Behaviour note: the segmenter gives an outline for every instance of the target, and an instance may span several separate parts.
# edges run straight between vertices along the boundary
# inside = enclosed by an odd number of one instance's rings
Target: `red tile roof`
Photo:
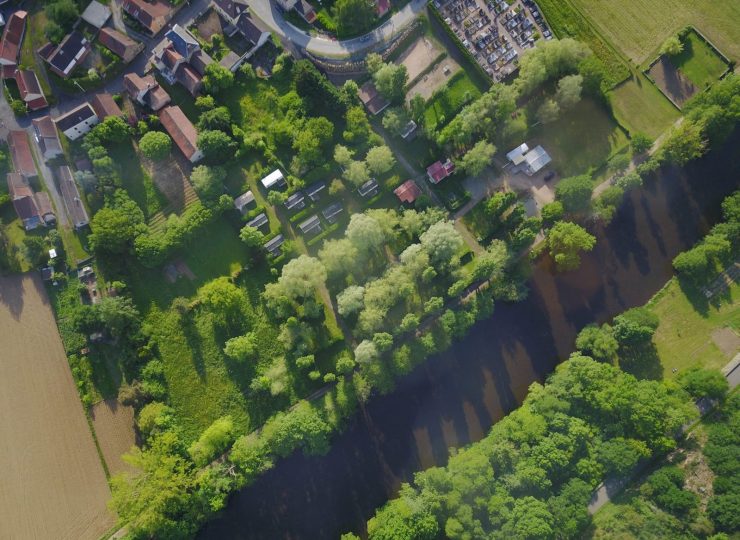
[[[394,190],[394,194],[398,197],[401,202],[412,203],[416,200],[417,197],[421,194],[421,190],[417,184],[412,180],[408,180],[402,184]]]
[[[99,34],[99,41],[105,46],[117,55],[121,57],[125,57],[128,49],[137,47],[138,43],[126,35],[112,28],[106,27],[101,30]]]
[[[8,192],[12,200],[13,199],[20,198],[33,195],[33,192],[27,180],[18,172],[9,172],[6,176],[8,187]]]
[[[434,184],[438,183],[449,176],[454,172],[455,168],[454,163],[449,159],[445,162],[438,161],[430,165],[427,169],[427,173]]]
[[[162,124],[186,158],[191,159],[194,154],[198,151],[197,144],[197,131],[195,127],[178,106],[170,106],[163,109],[160,113],[160,120]]]
[[[101,122],[108,116],[123,116],[123,113],[111,95],[106,93],[101,93],[94,96],[91,103],[92,106]]]
[[[8,145],[16,171],[27,177],[33,177],[37,176],[36,168],[27,134],[24,130],[11,130],[8,136]]]
[[[21,10],[12,14],[8,20],[3,33],[0,43],[0,59],[3,64],[16,64],[21,43],[26,24],[27,12]]]
[[[372,81],[367,81],[359,90],[358,95],[361,101],[366,107],[371,114],[376,115],[383,110],[390,104],[378,91],[375,85]]]
[[[31,110],[37,110],[48,105],[35,72],[30,70],[17,70],[15,74],[15,79],[18,86],[21,98],[28,105]]]

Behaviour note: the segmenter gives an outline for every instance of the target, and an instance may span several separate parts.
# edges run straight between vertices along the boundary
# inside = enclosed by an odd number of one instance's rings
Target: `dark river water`
[[[309,539],[338,538],[342,532],[364,533],[365,523],[377,507],[396,494],[401,482],[410,480],[415,471],[446,463],[449,448],[479,440],[497,420],[521,403],[531,382],[544,379],[573,349],[576,332],[587,323],[604,321],[628,308],[645,303],[672,276],[671,259],[693,244],[719,219],[721,199],[740,186],[740,132],[723,148],[682,170],[669,169],[630,196],[608,227],[597,229],[598,245],[584,260],[579,271],[556,275],[544,259],[534,268],[528,300],[514,304],[498,303],[493,317],[476,325],[464,340],[453,345],[448,352],[435,356],[399,382],[392,395],[374,397],[342,433],[337,435],[327,456],[308,458],[299,453],[282,461],[250,487],[234,495],[223,515],[206,526],[200,536],[205,539]]]

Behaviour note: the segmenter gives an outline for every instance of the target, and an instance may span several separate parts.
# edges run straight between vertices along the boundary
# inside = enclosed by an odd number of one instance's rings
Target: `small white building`
[[[540,144],[531,150],[525,142],[511,151],[507,153],[507,158],[513,166],[512,173],[523,172],[529,176],[533,176],[553,160]]]
[[[54,121],[58,129],[71,140],[76,140],[90,131],[95,125],[99,123],[99,118],[90,104],[86,102],[62,116],[55,119]]]
[[[268,190],[277,187],[282,187],[286,185],[285,177],[282,172],[278,169],[277,169],[262,179],[261,182],[264,188]]]

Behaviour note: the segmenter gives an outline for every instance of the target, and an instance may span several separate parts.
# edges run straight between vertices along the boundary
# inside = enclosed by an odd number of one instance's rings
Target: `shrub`
[[[169,136],[165,133],[158,131],[150,131],[143,135],[139,143],[140,150],[147,158],[154,160],[161,160],[169,156],[171,149],[172,142]]]

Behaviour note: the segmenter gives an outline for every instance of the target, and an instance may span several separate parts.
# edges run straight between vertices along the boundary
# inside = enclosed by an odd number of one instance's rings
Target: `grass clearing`
[[[680,113],[660,91],[641,73],[633,73],[632,77],[612,90],[610,94],[612,107],[616,118],[632,133],[642,132],[652,137],[656,137],[662,133],[680,117]]]
[[[435,92],[427,103],[424,115],[425,124],[431,129],[440,129],[449,122],[464,105],[478,98],[482,94],[479,89],[464,71],[460,71],[451,78],[445,87]]]
[[[169,203],[167,198],[158,190],[149,174],[143,169],[140,156],[131,143],[110,146],[109,153],[111,158],[124,174],[121,175],[122,185],[132,199],[138,204],[147,220]]]
[[[684,51],[680,54],[671,58],[671,62],[692,81],[695,86],[701,90],[716,82],[724,72],[729,68],[725,61],[692,29],[683,39]]]
[[[649,302],[650,309],[660,317],[660,325],[654,336],[654,340],[663,369],[664,378],[676,377],[672,372],[675,367],[678,373],[692,366],[720,369],[731,359],[726,357],[713,340],[712,333],[716,330],[728,327],[740,332],[740,284],[735,283],[718,305],[704,305],[705,300],[699,291],[684,291],[676,278],[674,279]],[[693,301],[701,303],[701,311],[695,308]]]
[[[596,30],[625,55],[638,65],[655,56],[658,49],[665,39],[687,25],[695,26],[725,54],[736,61],[740,59],[740,4],[735,0],[624,0],[617,2],[610,0],[549,0],[539,3],[549,20],[550,10],[555,7],[571,4],[590,20]]]
[[[563,113],[556,121],[539,126],[532,131],[533,138],[532,145],[542,144],[551,156],[555,167],[561,176],[566,177],[585,173],[592,169],[597,169],[612,155],[628,144],[627,136],[604,107],[591,99],[583,99],[571,109]]]

